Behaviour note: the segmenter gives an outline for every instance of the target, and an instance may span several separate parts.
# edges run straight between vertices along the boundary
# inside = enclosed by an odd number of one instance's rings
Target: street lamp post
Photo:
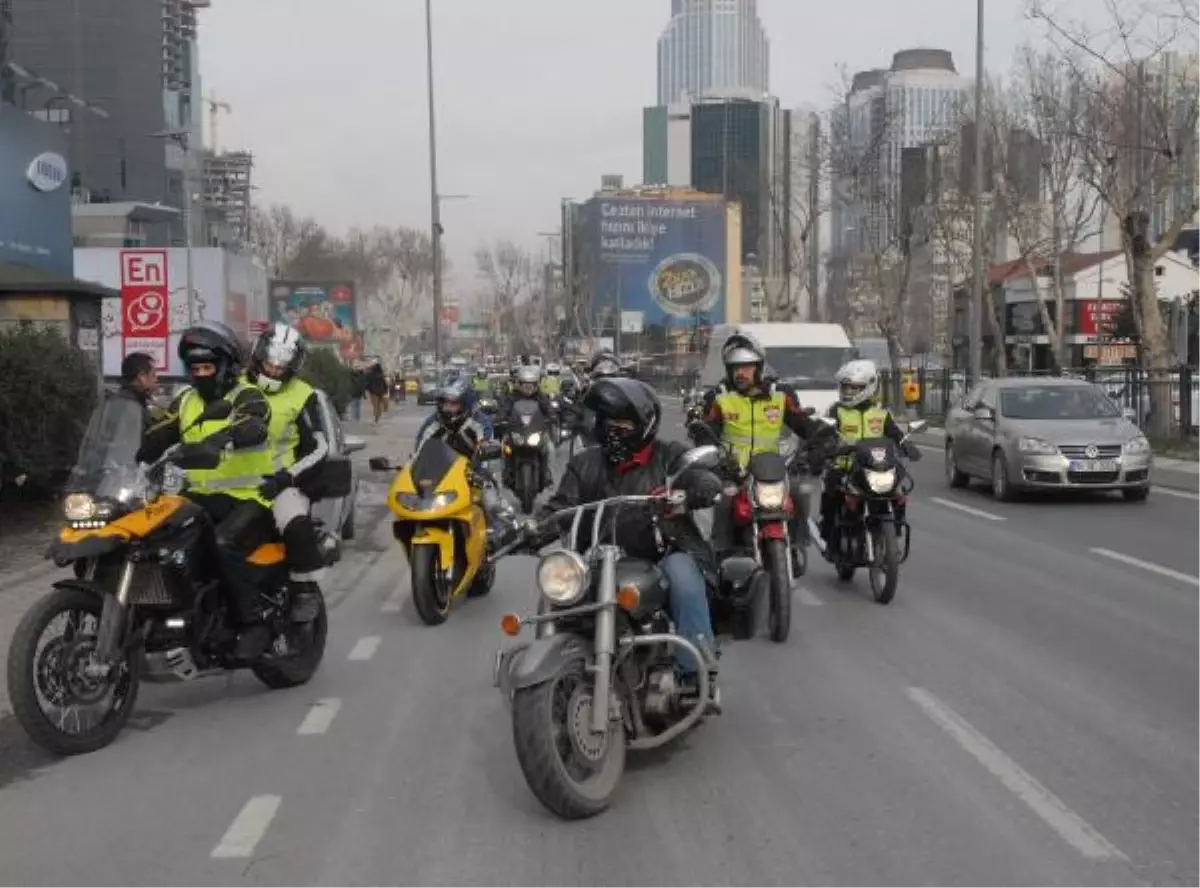
[[[434,83],[432,17],[432,0],[425,0],[428,110],[429,130],[428,137],[429,145],[432,265],[434,361],[435,367],[441,367],[442,262],[441,247],[442,227],[440,213],[440,197],[438,191],[435,98]]]
[[[193,225],[192,220],[193,207],[192,182],[192,155],[189,131],[182,129],[162,131],[152,135],[158,138],[163,138],[178,144],[183,152],[183,180],[182,185],[183,195],[182,218],[185,234],[185,271],[188,325],[195,323],[194,310]]]
[[[973,204],[973,282],[968,314],[969,363],[968,376],[971,384],[977,384],[982,374],[983,299],[985,280],[983,207],[984,116],[983,112],[984,46],[984,14],[985,0],[977,0],[976,45],[974,97],[975,117]]]

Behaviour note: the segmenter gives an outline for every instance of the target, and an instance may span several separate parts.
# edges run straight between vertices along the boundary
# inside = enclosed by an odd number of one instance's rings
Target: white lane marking
[[[381,642],[381,637],[377,636],[368,636],[360,639],[355,645],[348,656],[348,659],[352,661],[365,661],[371,659],[376,652]]]
[[[1136,567],[1195,586],[1200,585],[1200,578],[1131,556],[1103,548],[1093,547],[1089,550],[1095,554]]]
[[[807,606],[823,606],[824,602],[810,589],[805,585],[796,582],[793,588],[796,596],[800,603]]]
[[[311,708],[297,730],[297,735],[320,735],[326,733],[340,710],[342,702],[339,698],[327,698],[316,701]]]
[[[1174,496],[1174,497],[1196,501],[1200,500],[1200,494],[1158,486],[1153,486],[1152,490],[1154,494],[1159,495]]]
[[[211,858],[249,858],[271,823],[281,803],[281,797],[274,795],[260,795],[250,799],[238,814],[218,844],[211,852]]]
[[[978,509],[940,497],[928,497],[929,501],[940,504],[945,507],[953,509],[981,518],[994,521],[1003,521],[1008,520],[1003,516],[997,515],[993,513]]]
[[[1078,815],[1071,810],[1049,790],[1007,756],[959,715],[927,690],[910,686],[905,693],[919,708],[1037,815],[1064,840],[1085,857],[1092,860],[1127,859],[1125,855]]]

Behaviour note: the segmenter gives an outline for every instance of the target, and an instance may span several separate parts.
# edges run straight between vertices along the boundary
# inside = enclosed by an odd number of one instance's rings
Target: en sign
[[[167,370],[168,342],[170,330],[167,268],[167,252],[163,250],[123,250],[120,255],[121,269],[121,296],[123,355],[141,351],[154,357],[158,370]]]

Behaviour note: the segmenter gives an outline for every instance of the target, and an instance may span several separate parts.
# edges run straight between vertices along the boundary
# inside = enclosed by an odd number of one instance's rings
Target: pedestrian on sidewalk
[[[366,372],[359,368],[354,368],[351,372],[351,388],[349,408],[352,419],[356,422],[360,422],[362,417],[362,402],[366,394],[367,379]]]
[[[371,399],[374,423],[378,424],[382,415],[387,409],[387,402],[388,386],[386,377],[380,363],[376,361],[370,368],[367,374],[366,387]]]

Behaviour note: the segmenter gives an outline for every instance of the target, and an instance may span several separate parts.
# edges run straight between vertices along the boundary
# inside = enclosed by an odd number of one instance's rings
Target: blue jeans
[[[362,397],[351,399],[350,410],[353,421],[361,421],[362,398]]]
[[[712,627],[705,580],[700,568],[692,556],[681,552],[673,552],[661,561],[659,566],[668,581],[669,608],[679,634],[697,646],[711,660],[715,652],[712,635]],[[676,663],[683,674],[694,674],[698,667],[691,654],[677,649]]]

